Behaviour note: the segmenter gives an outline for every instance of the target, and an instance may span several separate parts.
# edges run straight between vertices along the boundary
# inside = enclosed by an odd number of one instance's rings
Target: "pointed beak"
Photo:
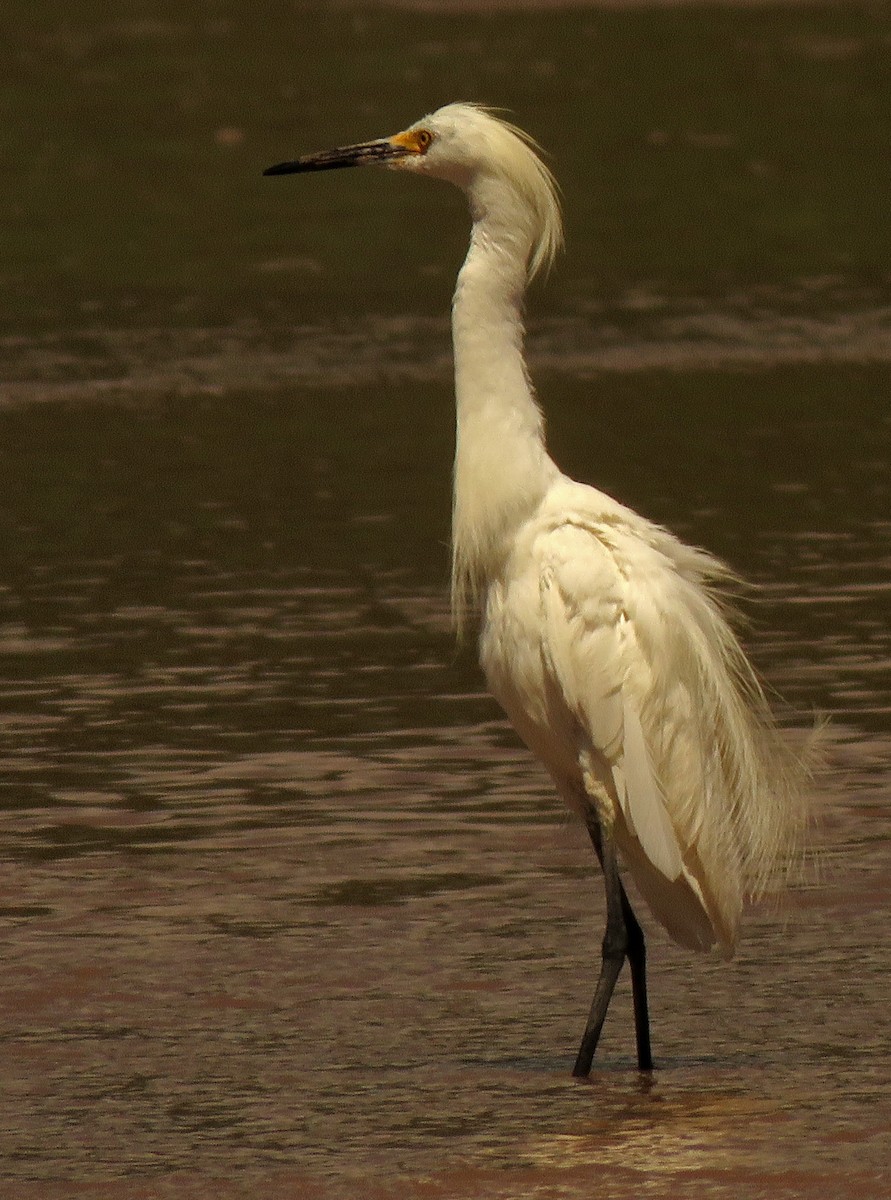
[[[393,138],[386,138],[309,154],[292,161],[283,162],[269,167],[262,173],[267,176],[328,170],[347,167],[380,164],[384,165],[418,152],[408,141],[397,136]]]

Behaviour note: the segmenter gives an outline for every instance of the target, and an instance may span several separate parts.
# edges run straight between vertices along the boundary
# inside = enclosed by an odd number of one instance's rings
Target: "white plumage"
[[[554,481],[524,528],[511,555],[486,590],[480,654],[490,685],[526,742],[550,769],[565,800],[580,813],[592,802],[653,913],[678,943],[701,951],[717,941],[729,953],[735,942],[744,896],[758,893],[792,848],[800,823],[800,767],[775,731],[764,698],[709,588],[725,576],[718,564],[599,493],[561,477]]]
[[[640,1066],[650,1066],[642,938],[615,869],[614,845],[653,914],[678,943],[696,950],[734,948],[744,899],[760,892],[794,852],[802,828],[805,769],[778,732],[760,686],[727,621],[722,592],[733,578],[723,565],[602,493],[563,475],[546,452],[543,422],[524,363],[522,301],[530,275],[550,263],[562,240],[560,209],[553,179],[524,134],[477,106],[453,103],[392,138],[300,159],[270,171],[310,170],[375,161],[452,181],[466,192],[473,224],[469,251],[459,274],[453,306],[457,432],[454,480],[452,602],[457,629],[479,620],[481,662],[490,687],[528,746],[548,767],[564,800],[585,820],[605,870],[608,910],[603,969],[575,1073],[587,1073],[618,970],[626,954],[632,965]]]

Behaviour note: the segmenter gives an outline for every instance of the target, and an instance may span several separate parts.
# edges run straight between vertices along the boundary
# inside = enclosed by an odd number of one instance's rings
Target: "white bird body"
[[[715,599],[713,587],[732,578],[725,566],[605,495],[562,474],[545,451],[543,420],[522,357],[522,303],[529,259],[548,255],[559,242],[559,212],[549,179],[529,147],[500,125],[496,133],[488,129],[487,169],[480,182],[464,179],[475,223],[470,248],[458,280],[453,309],[457,413],[453,530],[453,603],[458,624],[463,626],[465,604],[476,602],[481,615],[480,658],[489,685],[528,747],[546,764],[566,802],[581,814],[592,803],[651,909],[675,941],[701,951],[718,941],[726,953],[733,951],[745,894],[756,894],[788,851],[798,824],[798,765],[777,734],[761,691]],[[493,173],[504,191],[499,148],[514,168],[513,197],[500,205],[491,200]],[[471,108],[469,121],[492,122],[491,116]],[[542,194],[533,206],[521,201],[537,187]]]
[[[733,950],[743,897],[742,851],[735,851],[729,834],[734,798],[715,786],[721,772],[714,762],[715,724],[728,719],[709,692],[695,644],[709,635],[699,622],[722,620],[711,606],[679,614],[691,591],[702,587],[711,560],[693,554],[669,535],[597,491],[558,476],[534,515],[517,531],[513,549],[486,588],[479,655],[490,687],[527,745],[549,769],[565,801],[581,815],[592,804],[654,914],[677,942],[703,951],[718,940],[726,951]]]
[[[619,881],[614,845],[654,915],[677,942],[694,949],[733,949],[745,897],[757,894],[788,858],[801,827],[804,768],[779,735],[761,689],[726,619],[720,588],[733,579],[727,567],[602,493],[563,475],[546,452],[543,420],[523,361],[523,298],[530,275],[550,262],[562,239],[555,183],[524,134],[472,105],[448,105],[393,138],[315,155],[270,169],[273,174],[377,161],[452,181],[466,191],[473,223],[470,248],[458,278],[453,307],[457,432],[454,477],[452,603],[457,628],[478,620],[480,657],[489,686],[527,745],[549,769],[564,800],[586,820],[606,877],[608,916],[602,973],[575,1073],[586,1075],[621,962],[631,961],[640,1067],[651,1067],[642,934]]]

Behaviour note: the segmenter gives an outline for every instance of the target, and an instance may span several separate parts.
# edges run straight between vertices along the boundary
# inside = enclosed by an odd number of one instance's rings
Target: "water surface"
[[[885,1197],[889,1192],[888,1023],[889,788],[891,323],[888,18],[883,9],[845,7],[435,14],[147,1],[110,20],[103,5],[7,5],[0,295],[0,802],[3,814],[0,1189],[9,1198],[280,1197]],[[589,847],[483,690],[471,650],[455,650],[446,609],[452,409],[447,307],[467,225],[460,198],[446,188],[365,172],[301,181],[262,180],[261,168],[294,152],[391,131],[458,96],[506,104],[548,147],[565,190],[569,241],[558,275],[531,300],[529,350],[558,462],[726,559],[758,585],[747,642],[799,731],[820,711],[831,717],[830,781],[820,809],[822,858],[781,903],[759,906],[733,963],[689,957],[648,923],[656,1074],[642,1081],[634,1069],[629,993],[622,979],[590,1083],[568,1078],[598,962],[603,902]]]

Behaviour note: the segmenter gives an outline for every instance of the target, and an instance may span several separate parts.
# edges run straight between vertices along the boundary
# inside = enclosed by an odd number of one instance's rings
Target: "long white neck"
[[[533,513],[558,470],[545,452],[543,420],[524,364],[522,306],[530,241],[511,221],[471,207],[475,219],[469,252],[458,278],[452,315],[457,416],[452,539],[452,614],[459,631],[465,621],[468,607],[475,606],[489,583],[497,576],[519,526]]]

